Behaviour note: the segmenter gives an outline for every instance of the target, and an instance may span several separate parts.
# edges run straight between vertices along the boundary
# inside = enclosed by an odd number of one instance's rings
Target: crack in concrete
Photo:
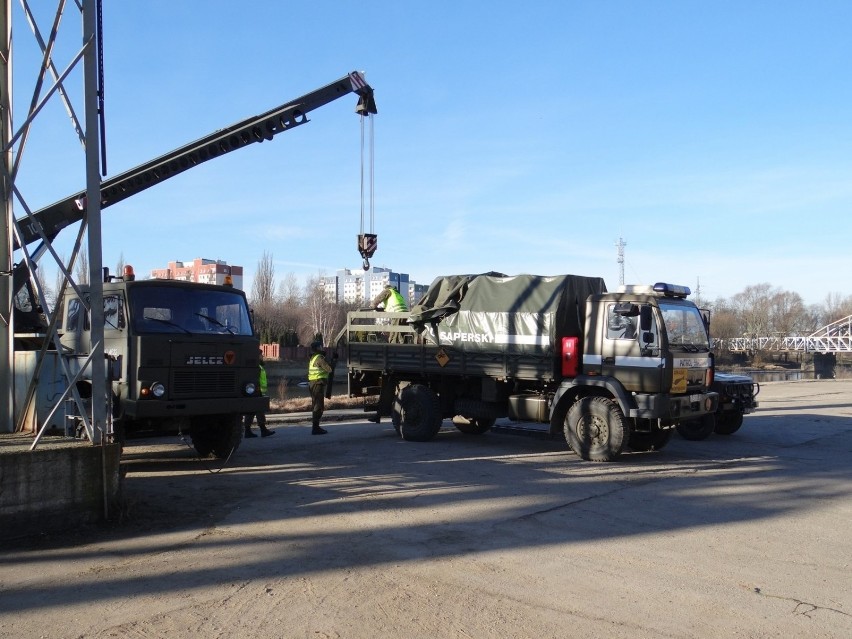
[[[793,614],[812,618],[811,613],[821,610],[831,612],[852,618],[852,614],[839,609],[825,606],[821,606],[810,602],[806,602],[793,597],[784,596],[765,593],[760,587],[753,587],[752,591],[757,594],[767,598],[771,598],[791,602],[796,604],[793,610]]]

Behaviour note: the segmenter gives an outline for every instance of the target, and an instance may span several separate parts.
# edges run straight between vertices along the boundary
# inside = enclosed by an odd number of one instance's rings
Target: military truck
[[[244,291],[232,287],[173,280],[136,280],[129,271],[119,277],[107,276],[103,286],[105,354],[116,363],[112,381],[112,415],[116,439],[120,441],[127,435],[144,431],[179,431],[188,433],[197,452],[202,456],[228,457],[240,444],[243,431],[240,419],[243,414],[269,410],[269,398],[258,393],[258,374],[260,359],[259,339],[255,336]],[[91,351],[91,328],[86,310],[88,286],[79,286],[65,293],[61,313],[60,345],[67,360],[85,362]],[[85,374],[76,385],[82,397],[92,397]]]
[[[719,394],[719,402],[714,422],[704,421],[690,421],[681,423],[677,427],[677,432],[685,439],[692,441],[704,440],[712,434],[730,435],[738,431],[743,423],[744,415],[754,412],[758,406],[756,399],[761,387],[750,376],[737,374],[715,372],[712,389]]]
[[[339,339],[346,342],[349,396],[365,398],[365,408],[390,419],[404,440],[431,440],[448,418],[464,433],[482,434],[490,429],[498,418],[542,424],[551,435],[562,433],[571,449],[587,461],[613,461],[628,449],[643,451],[663,448],[677,425],[687,421],[713,421],[719,397],[711,388],[715,365],[708,338],[707,319],[689,299],[689,288],[660,282],[652,286],[626,286],[608,293],[603,278],[572,275],[547,276],[487,274],[438,277],[409,314],[350,312]]]
[[[237,415],[267,409],[268,399],[252,397],[250,391],[257,382],[259,345],[252,332],[245,295],[238,289],[178,281],[137,281],[131,276],[105,274],[103,283],[105,354],[113,360],[107,368],[112,379],[114,424],[116,438],[143,429],[188,428],[198,453],[228,456],[239,444],[241,433],[234,426]],[[14,247],[25,255],[13,268],[15,371],[14,395],[15,421],[21,431],[25,422],[41,432],[66,427],[68,421],[82,426],[88,439],[96,440],[93,426],[81,413],[91,412],[91,331],[85,313],[89,299],[100,299],[99,280],[95,286],[80,286],[69,282],[62,311],[46,313],[49,306],[34,274],[38,260],[49,252],[50,243],[66,228],[87,219],[87,191],[80,191],[17,220]],[[354,112],[363,118],[377,113],[373,90],[361,72],[353,71],[338,80],[265,112],[216,131],[102,182],[99,203],[102,210],[211,160],[264,141],[309,122],[308,113],[353,92],[359,97]],[[357,240],[366,269],[377,243],[375,234],[361,234]],[[62,336],[57,340],[54,327],[61,327]]]

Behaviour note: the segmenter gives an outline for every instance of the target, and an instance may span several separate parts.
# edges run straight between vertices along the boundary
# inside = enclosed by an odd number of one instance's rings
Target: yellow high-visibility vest
[[[329,373],[322,368],[318,363],[318,359],[323,355],[319,353],[315,353],[310,359],[308,371],[308,381],[314,381],[328,379]]]

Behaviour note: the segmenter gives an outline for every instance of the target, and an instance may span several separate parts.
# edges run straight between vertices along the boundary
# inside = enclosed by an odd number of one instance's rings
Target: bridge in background
[[[758,351],[799,352],[829,354],[852,353],[852,314],[821,328],[809,336],[788,336],[727,338],[718,341],[721,348],[732,352],[754,352]]]

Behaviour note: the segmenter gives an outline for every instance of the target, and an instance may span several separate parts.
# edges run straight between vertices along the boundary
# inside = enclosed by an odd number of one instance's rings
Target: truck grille
[[[224,395],[228,396],[236,394],[236,370],[219,369],[215,370],[193,370],[175,371],[172,386],[174,397],[192,396],[201,397],[218,397]]]

